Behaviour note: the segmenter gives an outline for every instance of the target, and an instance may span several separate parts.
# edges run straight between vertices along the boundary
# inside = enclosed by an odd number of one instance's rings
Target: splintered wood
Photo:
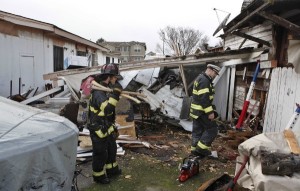
[[[299,145],[293,132],[290,128],[289,130],[284,130],[284,135],[287,142],[292,153],[296,154],[300,154],[300,150]]]
[[[240,131],[232,130],[228,130],[227,132],[227,136],[222,136],[222,139],[227,142],[226,143],[228,146],[234,149],[237,149],[239,144],[240,144],[245,141],[249,138],[255,135],[254,134],[252,131]]]

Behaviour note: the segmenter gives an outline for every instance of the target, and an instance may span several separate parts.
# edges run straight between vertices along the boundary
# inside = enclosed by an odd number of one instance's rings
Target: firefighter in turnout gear
[[[217,135],[218,129],[216,122],[214,120],[217,114],[215,111],[215,106],[212,104],[215,91],[212,81],[219,74],[220,69],[217,65],[208,64],[206,71],[198,76],[194,82],[192,96],[192,101],[190,111],[190,116],[193,120],[192,135],[192,139],[191,154],[199,156],[207,156],[211,155],[210,147],[213,141]]]
[[[112,93],[108,93],[103,91],[97,90],[93,90],[90,98],[89,105],[89,115],[88,128],[90,132],[90,136],[92,141],[93,151],[93,162],[92,160],[93,177],[95,182],[103,184],[111,183],[109,177],[121,174],[121,170],[118,165],[116,158],[117,149],[116,140],[118,133],[118,131],[114,124],[115,120],[115,108],[123,88],[113,88]],[[115,84],[117,80],[121,78],[117,64],[111,64],[105,64],[101,69],[101,74],[95,77],[95,80],[100,84],[106,87],[108,87]]]

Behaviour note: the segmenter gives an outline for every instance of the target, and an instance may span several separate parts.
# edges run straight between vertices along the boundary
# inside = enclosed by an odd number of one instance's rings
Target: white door
[[[35,73],[34,72],[34,57],[32,56],[21,56],[20,61],[20,66],[21,84],[21,94],[26,92],[30,89],[35,87],[34,80]]]

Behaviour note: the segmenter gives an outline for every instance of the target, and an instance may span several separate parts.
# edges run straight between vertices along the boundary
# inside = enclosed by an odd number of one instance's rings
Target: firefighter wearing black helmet
[[[93,90],[90,98],[89,109],[89,117],[88,128],[90,132],[90,136],[92,141],[93,151],[93,160],[92,164],[93,174],[93,178],[96,183],[106,184],[110,183],[109,177],[121,174],[121,169],[120,169],[116,160],[117,147],[116,142],[117,135],[118,133],[114,123],[115,121],[115,108],[123,88],[119,87],[117,88],[113,88],[113,93],[108,93],[103,91],[97,90]],[[119,74],[119,69],[117,64],[110,63],[102,66],[101,70],[101,74],[95,77],[95,80],[100,84],[106,87],[116,84],[117,80],[122,78]]]

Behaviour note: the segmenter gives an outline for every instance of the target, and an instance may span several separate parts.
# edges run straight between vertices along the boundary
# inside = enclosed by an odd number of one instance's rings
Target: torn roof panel
[[[167,85],[163,87],[155,94],[153,94],[145,88],[143,86],[142,90],[145,95],[147,95],[147,98],[144,100],[147,101],[150,105],[152,110],[160,109],[161,112],[165,115],[179,119],[180,114],[182,106],[182,98],[179,98],[174,95],[170,90],[170,86],[168,85]]]
[[[160,69],[161,68],[157,67],[155,68],[151,68],[140,70],[137,75],[135,79],[135,81],[140,83],[148,87],[152,85],[156,80],[156,79],[158,76]]]

